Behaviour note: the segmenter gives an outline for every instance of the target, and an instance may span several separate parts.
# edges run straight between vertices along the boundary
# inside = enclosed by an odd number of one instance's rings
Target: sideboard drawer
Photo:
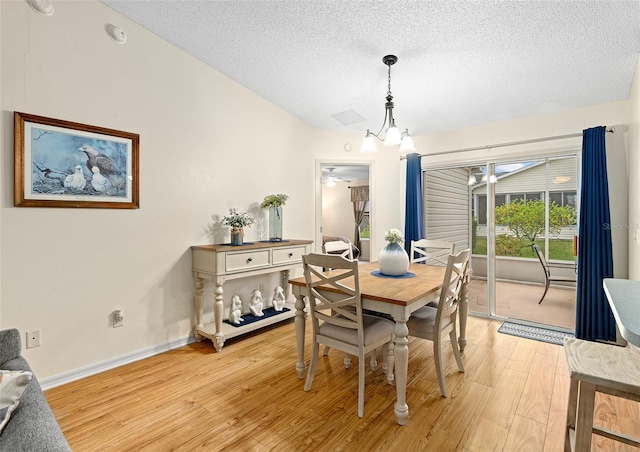
[[[281,249],[273,249],[273,264],[277,265],[285,263],[300,262],[302,261],[302,255],[304,255],[307,249],[303,246],[304,247],[296,247]]]
[[[242,253],[226,253],[226,271],[229,272],[241,271],[255,268],[266,267],[270,266],[269,250],[260,250],[262,251],[257,251]]]

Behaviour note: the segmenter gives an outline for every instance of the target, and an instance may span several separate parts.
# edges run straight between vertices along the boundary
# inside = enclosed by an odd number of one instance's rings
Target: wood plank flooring
[[[210,341],[196,343],[49,390],[45,394],[74,452],[91,451],[335,451],[562,451],[569,380],[563,347],[497,333],[500,322],[470,316],[467,330],[468,345],[462,356],[466,373],[458,373],[450,348],[445,347],[446,379],[451,397],[440,397],[433,361],[432,342],[411,337],[407,397],[411,417],[405,426],[397,425],[393,411],[396,387],[388,385],[380,367],[367,372],[364,419],[357,418],[357,358],[353,358],[350,370],[343,367],[343,354],[335,351],[320,360],[311,391],[305,393],[295,371],[295,333],[292,319],[257,333],[228,341],[220,353],[215,352]],[[596,399],[596,423],[640,438],[640,404],[606,396]],[[615,451],[638,450],[594,435],[593,451]],[[307,338],[307,358],[311,349]]]

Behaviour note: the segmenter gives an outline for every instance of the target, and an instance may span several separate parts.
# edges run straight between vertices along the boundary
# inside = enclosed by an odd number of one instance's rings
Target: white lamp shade
[[[476,179],[475,175],[471,174],[469,177],[468,181],[468,185],[475,185],[477,183],[477,179]]]
[[[414,151],[416,150],[412,137],[408,135],[404,135],[406,136],[402,137],[400,148],[400,152],[405,152]]]
[[[335,179],[334,181],[333,177],[329,177],[327,180],[326,185],[331,188],[335,186],[336,184]]]
[[[364,138],[361,150],[361,152],[367,153],[370,152],[376,152],[377,150],[375,141],[373,136],[369,135],[368,135]]]
[[[399,130],[396,126],[393,126],[388,128],[386,132],[386,136],[384,142],[385,145],[389,146],[393,145],[397,145],[401,143],[401,134]]]
[[[497,176],[495,175],[491,175],[489,178],[489,183],[491,183],[492,184],[497,182]]]

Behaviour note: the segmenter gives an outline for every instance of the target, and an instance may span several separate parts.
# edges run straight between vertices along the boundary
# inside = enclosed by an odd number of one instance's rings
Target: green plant
[[[495,208],[495,213],[496,223],[505,226],[518,238],[522,240],[527,240],[531,246],[536,241],[537,237],[545,232],[545,202],[541,200],[524,200],[520,199],[507,204],[502,205]],[[575,224],[577,217],[576,210],[570,206],[559,206],[553,200],[549,204],[549,234],[558,235],[562,227],[566,227]]]
[[[261,205],[261,208],[275,207],[279,207],[284,205],[289,198],[289,196],[285,194],[273,194],[265,197]]]
[[[252,225],[254,223],[254,219],[250,217],[247,213],[242,212],[238,212],[236,208],[229,208],[229,215],[223,217],[221,222],[225,225],[230,226],[234,228],[241,228]]]
[[[360,238],[370,238],[370,230],[368,226],[364,227],[363,226],[360,230]]]

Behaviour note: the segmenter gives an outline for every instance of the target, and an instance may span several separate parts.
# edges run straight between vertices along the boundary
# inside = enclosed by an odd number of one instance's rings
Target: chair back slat
[[[438,327],[442,319],[448,316],[450,317],[455,316],[458,306],[461,292],[468,266],[470,255],[470,250],[466,249],[454,255],[449,255],[439,299],[436,317],[436,327]]]
[[[447,262],[448,256],[454,253],[455,246],[454,243],[441,240],[419,239],[421,240],[411,241],[411,248],[410,259],[412,263],[423,263],[431,265],[447,266]]]
[[[309,305],[313,329],[317,332],[320,326],[320,322],[324,322],[345,328],[358,330],[358,336],[363,336],[363,325],[361,296],[359,286],[358,261],[351,261],[339,255],[321,254],[310,254],[303,256],[303,262],[305,279],[309,292]],[[330,268],[332,271],[322,272],[322,268]]]

